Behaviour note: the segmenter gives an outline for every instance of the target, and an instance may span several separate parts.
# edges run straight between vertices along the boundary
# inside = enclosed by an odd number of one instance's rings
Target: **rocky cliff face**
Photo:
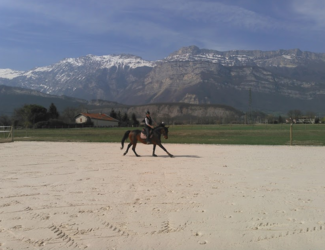
[[[138,105],[143,104],[163,102],[179,102],[195,104],[222,104],[229,105],[244,111],[248,111],[248,92],[251,91],[252,101],[252,108],[264,111],[280,111],[285,112],[290,109],[312,110],[318,112],[325,103],[325,54],[304,52],[297,49],[272,51],[248,51],[238,50],[222,52],[190,46],[179,50],[162,60],[154,62],[149,62],[133,55],[97,56],[90,56],[66,59],[56,64],[24,72],[5,70],[0,70],[0,84],[34,89],[48,94],[63,95],[87,99],[104,99],[121,103]]]
[[[139,104],[144,103],[171,102],[182,102],[196,104],[224,104],[229,105],[241,110],[248,110],[248,105],[249,91],[251,91],[253,108],[268,111],[283,111],[293,109],[304,109],[317,110],[318,106],[314,101],[319,101],[324,99],[325,90],[323,82],[309,81],[303,81],[292,78],[288,78],[261,67],[255,66],[237,66],[231,67],[204,61],[180,62],[175,61],[158,64],[147,76],[144,83],[136,84],[129,86],[129,93],[124,93],[119,98],[123,103],[130,104],[134,102]]]
[[[181,49],[173,53],[164,60],[169,61],[207,61],[215,63],[219,63],[225,66],[248,66],[271,67],[290,67],[305,66],[311,63],[318,62],[325,62],[325,53],[320,53],[304,52],[298,49],[286,50],[269,51],[251,50],[235,50],[222,52],[213,50],[201,49],[195,46],[191,46],[189,47],[181,48]]]

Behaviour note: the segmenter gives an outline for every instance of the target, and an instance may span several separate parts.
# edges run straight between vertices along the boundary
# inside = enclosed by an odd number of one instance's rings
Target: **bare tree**
[[[301,110],[298,110],[297,109],[293,110],[288,111],[288,114],[287,112],[288,117],[292,119],[296,119],[300,118],[303,114]]]

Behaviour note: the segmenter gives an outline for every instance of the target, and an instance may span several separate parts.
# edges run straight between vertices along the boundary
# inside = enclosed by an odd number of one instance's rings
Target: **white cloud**
[[[163,1],[161,7],[165,9],[178,15],[187,20],[191,20],[206,23],[204,24],[224,25],[228,25],[231,27],[240,28],[244,28],[248,30],[261,30],[268,29],[274,27],[281,27],[278,21],[270,17],[263,15],[257,13],[247,9],[238,6],[228,5],[222,3],[207,1],[209,2],[202,1],[189,0],[185,1],[173,1],[169,2]]]
[[[73,28],[81,30],[88,33],[99,33],[107,31],[110,25],[109,19],[110,15],[110,11],[106,12],[99,5],[101,1],[61,1],[63,0],[51,1],[29,0],[28,1],[22,0],[8,1],[6,0],[0,4],[0,7],[7,8],[8,10],[12,10],[19,13],[23,13],[23,16],[10,17],[12,24],[18,23],[22,24],[23,22],[33,24],[33,25],[37,24],[41,26],[52,25],[55,23],[64,25],[66,29]],[[25,16],[29,17],[24,20]]]
[[[314,24],[314,26],[308,26],[312,29],[321,29],[325,28],[325,1],[323,0],[307,0],[309,1],[303,0],[297,0],[292,2],[293,10],[304,19],[308,21],[312,21]]]
[[[64,1],[60,0],[52,1],[30,0],[18,0],[12,1],[4,0],[0,5],[10,8],[24,11],[34,15],[35,20],[39,20],[40,24],[46,20],[60,22],[88,33],[104,33],[113,30],[123,30],[125,22],[137,22],[137,19],[141,20],[143,25],[145,21],[144,17],[156,16],[176,18],[177,20],[190,21],[211,25],[228,25],[232,27],[242,28],[250,30],[262,30],[269,29],[275,26],[281,27],[277,20],[271,18],[237,6],[227,5],[221,3],[208,1],[186,0],[172,0],[159,1],[151,0],[139,0],[135,1],[131,0],[107,1],[102,0],[92,1],[81,0],[75,1]]]

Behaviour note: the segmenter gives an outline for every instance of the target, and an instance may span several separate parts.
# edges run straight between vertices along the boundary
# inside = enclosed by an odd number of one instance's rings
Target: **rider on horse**
[[[151,144],[150,143],[149,135],[150,137],[150,132],[154,127],[152,125],[152,120],[150,114],[150,113],[148,110],[146,113],[146,116],[144,120],[145,122],[145,130],[147,139],[145,140],[147,140],[147,144]]]

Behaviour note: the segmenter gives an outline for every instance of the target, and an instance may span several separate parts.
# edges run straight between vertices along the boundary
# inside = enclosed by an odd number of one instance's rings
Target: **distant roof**
[[[101,113],[81,113],[81,115],[88,117],[92,119],[103,120],[108,121],[119,122],[118,120],[111,117],[105,114]]]

